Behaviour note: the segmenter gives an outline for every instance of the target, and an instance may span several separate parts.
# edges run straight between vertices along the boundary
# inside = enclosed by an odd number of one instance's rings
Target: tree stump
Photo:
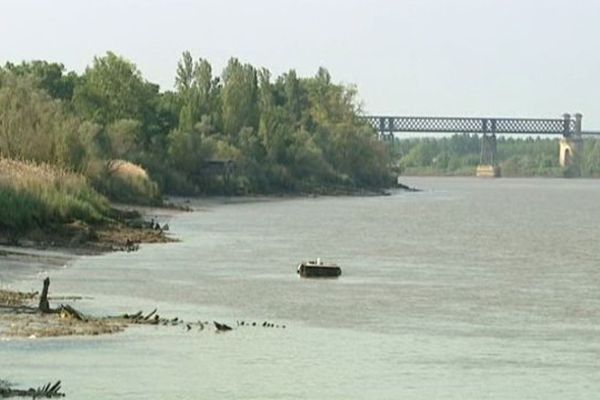
[[[43,282],[43,289],[40,297],[39,306],[39,310],[43,313],[51,313],[52,311],[50,308],[49,302],[47,296],[48,298],[48,293],[50,281],[51,280],[47,277]]]

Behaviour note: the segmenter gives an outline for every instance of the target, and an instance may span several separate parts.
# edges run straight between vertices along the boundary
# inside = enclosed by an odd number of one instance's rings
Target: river
[[[18,274],[11,287],[37,290],[43,275],[50,273],[52,294],[82,294],[93,297],[74,304],[80,309],[96,315],[158,308],[162,316],[177,316],[189,321],[216,320],[234,325],[234,331],[218,334],[208,329],[186,331],[185,327],[135,327],[116,335],[100,337],[0,341],[0,377],[28,386],[60,378],[69,399],[501,399],[597,399],[600,388],[600,185],[595,180],[529,179],[405,178],[404,183],[424,189],[419,193],[397,192],[385,197],[324,197],[224,203],[199,201],[196,212],[180,214],[170,221],[171,231],[181,239],[179,243],[142,246],[141,251],[80,258],[61,266]],[[295,274],[297,262],[318,257],[341,264],[344,273],[338,280],[303,280]],[[279,328],[236,326],[241,321],[274,322]]]

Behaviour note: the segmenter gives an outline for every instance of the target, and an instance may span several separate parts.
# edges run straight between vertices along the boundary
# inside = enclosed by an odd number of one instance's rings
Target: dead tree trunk
[[[47,277],[43,282],[43,289],[40,297],[39,306],[39,310],[43,313],[51,313],[52,311],[50,308],[49,302],[47,296],[48,298],[48,292],[50,281],[51,280]]]

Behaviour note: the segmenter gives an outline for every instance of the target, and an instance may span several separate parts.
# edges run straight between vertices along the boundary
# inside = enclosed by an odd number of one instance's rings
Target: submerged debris
[[[417,188],[406,185],[399,182],[397,182],[396,185],[397,188],[402,189],[409,192],[421,192],[422,190]]]
[[[62,304],[56,308],[52,308],[49,301],[49,294],[50,278],[45,278],[37,307],[32,304],[37,293],[33,294],[0,291],[0,335],[27,337],[32,338],[55,336],[80,335],[95,335],[120,332],[128,326],[133,325],[180,326],[188,333],[194,328],[199,332],[211,325],[209,321],[186,322],[178,317],[170,318],[161,317],[158,313],[156,308],[146,313],[141,310],[134,313],[128,313],[110,316],[95,317],[84,314],[70,305]],[[254,322],[236,321],[238,326],[273,328],[285,328],[285,325],[279,325],[266,321],[260,323]],[[216,332],[233,331],[232,326],[222,322],[212,321]]]
[[[8,382],[0,380],[0,398],[30,397],[34,399],[39,398],[48,398],[63,397],[66,395],[60,392],[61,386],[61,382],[60,380],[53,384],[50,382],[44,386],[36,388],[30,388],[26,390],[18,389],[13,389]]]
[[[214,324],[218,332],[219,331],[229,331],[233,329],[229,326],[225,324],[219,323],[215,321],[213,321]]]

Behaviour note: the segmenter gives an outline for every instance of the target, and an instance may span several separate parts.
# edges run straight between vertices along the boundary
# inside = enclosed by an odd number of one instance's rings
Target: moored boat
[[[323,263],[319,257],[316,261],[311,261],[303,262],[298,265],[297,272],[301,277],[309,278],[332,277],[337,277],[341,275],[341,268],[337,264],[333,263]]]

